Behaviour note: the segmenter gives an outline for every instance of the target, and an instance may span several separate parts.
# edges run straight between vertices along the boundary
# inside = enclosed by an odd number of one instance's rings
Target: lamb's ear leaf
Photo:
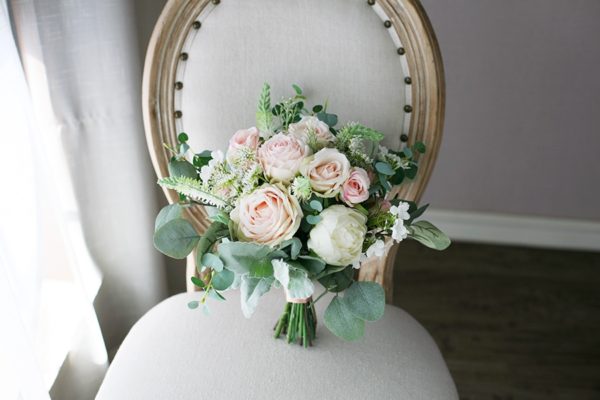
[[[269,291],[274,280],[274,278],[257,278],[244,275],[241,280],[240,292],[241,298],[241,306],[243,314],[246,318],[250,318],[254,311],[258,303],[258,301],[261,296]]]
[[[221,271],[212,276],[212,285],[214,289],[220,291],[228,289],[232,285],[234,281],[235,275],[234,273],[226,269],[222,269]]]
[[[409,233],[409,237],[418,241],[428,247],[437,250],[444,250],[452,243],[449,237],[430,222],[422,220],[414,223],[408,227]]]
[[[182,259],[189,255],[200,239],[200,237],[190,222],[182,218],[178,218],[170,221],[162,225],[154,234],[153,240],[155,248],[167,256],[178,259]]]
[[[325,311],[324,316],[324,321],[326,326],[332,333],[341,338],[348,341],[357,340],[364,336],[365,321],[355,316],[340,297],[335,296]]]
[[[361,282],[354,282],[344,293],[344,302],[348,309],[358,318],[369,321],[375,321],[379,319],[383,316],[385,308],[385,293],[383,287],[379,284],[375,282],[359,281]]]

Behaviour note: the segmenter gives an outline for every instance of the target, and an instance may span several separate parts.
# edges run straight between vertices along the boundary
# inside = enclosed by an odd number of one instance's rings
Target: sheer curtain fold
[[[14,224],[29,227],[36,237],[35,245],[27,243],[31,251],[24,257],[11,257],[9,249],[24,243],[11,237],[3,221],[1,233],[0,261],[6,274],[11,273],[11,290],[19,301],[20,317],[33,321],[28,329],[33,342],[41,324],[60,325],[73,331],[68,343],[70,352],[52,389],[52,397],[63,399],[91,399],[106,367],[106,352],[113,353],[136,320],[167,294],[162,260],[152,245],[153,219],[157,208],[155,181],[145,145],[140,107],[141,64],[139,56],[134,13],[131,3],[118,0],[10,0],[15,41],[8,22],[5,0],[0,0],[2,6],[2,79],[23,84],[10,95],[0,93],[6,103],[25,111],[20,116],[6,107],[0,121],[1,149],[3,170],[18,169],[24,188],[10,188],[15,197],[3,192],[2,207],[17,207],[24,215],[24,221],[14,220]],[[40,296],[53,297],[57,304],[41,304]],[[16,103],[17,93],[25,93],[20,103]],[[13,56],[5,58],[10,44]],[[5,75],[11,70],[19,79]],[[13,159],[21,162],[10,165]],[[38,367],[43,372],[43,361]]]

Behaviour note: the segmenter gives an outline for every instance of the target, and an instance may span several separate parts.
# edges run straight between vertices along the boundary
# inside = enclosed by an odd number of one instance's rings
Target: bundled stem
[[[286,335],[287,343],[297,342],[304,347],[312,346],[312,343],[316,336],[316,311],[313,302],[311,298],[307,303],[295,303],[287,302],[285,306],[284,310],[275,327],[275,338],[279,338],[282,334]]]

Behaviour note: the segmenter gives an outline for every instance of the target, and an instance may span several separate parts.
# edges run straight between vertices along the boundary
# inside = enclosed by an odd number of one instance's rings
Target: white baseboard
[[[433,223],[449,235],[453,240],[475,242],[503,244],[523,246],[600,251],[600,222],[590,222],[579,220],[497,214],[433,209],[426,211],[425,218]]]

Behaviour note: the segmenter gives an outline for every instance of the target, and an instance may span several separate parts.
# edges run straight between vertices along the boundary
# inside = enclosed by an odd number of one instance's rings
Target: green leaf
[[[172,204],[163,207],[157,216],[155,222],[155,231],[157,230],[166,223],[174,219],[182,218],[183,211],[183,207],[176,203]]]
[[[375,166],[376,170],[380,173],[388,176],[392,176],[395,175],[395,171],[391,165],[385,162],[379,162],[375,163]]]
[[[271,286],[274,281],[274,278],[261,278],[251,277],[245,274],[241,279],[240,291],[242,312],[246,318],[250,318],[254,311],[258,303],[259,298],[270,290]]]
[[[414,223],[408,227],[409,233],[409,237],[421,243],[430,248],[437,250],[445,250],[451,243],[449,237],[428,221],[419,221]]]
[[[343,291],[351,285],[353,281],[354,271],[352,266],[347,266],[343,270],[320,277],[318,280],[328,291],[336,293]]]
[[[202,256],[201,261],[201,265],[204,266],[211,268],[216,271],[222,271],[224,266],[222,261],[221,260],[217,255],[210,253],[206,253]]]
[[[325,324],[330,331],[337,336],[345,340],[350,341],[357,340],[364,336],[365,321],[352,314],[343,301],[337,296],[332,299],[332,300],[325,311],[324,316],[324,320]]]
[[[426,151],[426,147],[424,143],[419,141],[420,142],[415,142],[415,144],[413,146],[413,150],[421,154],[424,154]]]
[[[416,177],[418,170],[418,166],[414,163],[409,166],[409,168],[405,171],[405,175],[410,179],[414,179]]]
[[[320,112],[318,113],[317,114],[317,118],[321,121],[328,125],[329,127],[333,127],[337,124],[338,120],[338,116],[334,114],[329,114],[325,112]]]
[[[312,209],[318,212],[321,212],[323,209],[323,207],[320,201],[316,200],[311,200],[309,204]]]
[[[192,276],[191,279],[192,283],[196,286],[200,288],[204,288],[205,287],[205,283],[202,280],[195,276]]]
[[[187,196],[196,201],[209,205],[215,206],[219,208],[224,208],[228,206],[228,203],[224,200],[205,191],[200,181],[193,178],[181,176],[169,177],[158,180],[159,185],[165,188],[174,190],[179,193]]]
[[[202,261],[204,254],[211,250],[211,249],[217,241],[223,237],[225,237],[229,234],[228,226],[220,222],[213,222],[204,233],[200,239],[196,251],[196,255],[195,264],[199,271],[201,271]]]
[[[406,158],[412,158],[413,156],[413,154],[410,148],[409,147],[405,147],[402,151]]]
[[[290,247],[290,259],[295,260],[298,256],[302,247],[302,242],[296,237],[292,237],[294,238],[284,241],[278,248],[282,250],[288,247]]]
[[[200,239],[199,236],[190,222],[181,218],[171,220],[160,227],[154,234],[154,245],[157,250],[170,257],[177,259],[182,259],[189,255]]]
[[[383,316],[385,308],[385,293],[383,287],[379,284],[375,282],[360,281],[354,283],[345,291],[343,300],[348,309],[358,318],[369,321],[374,321],[379,319]]]
[[[410,214],[410,218],[407,222],[407,224],[411,224],[412,222],[413,221],[418,218],[426,211],[429,206],[429,204],[427,204],[411,212],[409,209]]]
[[[398,168],[390,179],[390,183],[394,184],[392,185],[397,185],[401,184],[404,179],[405,175],[404,170],[403,168]]]
[[[297,95],[302,95],[303,91],[302,90],[298,85],[294,84],[292,84],[292,88],[293,88]]]
[[[270,87],[268,83],[264,83],[259,99],[258,108],[256,113],[256,117],[257,127],[260,131],[265,132],[269,132],[272,130],[273,114],[271,110]]]
[[[194,179],[197,179],[197,173],[196,169],[192,164],[187,161],[183,160],[174,160],[169,162],[168,167],[169,173],[171,177],[186,177]]]
[[[234,281],[235,275],[233,272],[223,268],[220,272],[214,274],[212,278],[212,286],[217,290],[226,290],[231,286]]]
[[[271,260],[275,258],[283,258],[288,257],[286,253],[280,250],[275,251],[268,246],[242,242],[228,242],[219,244],[218,251],[220,258],[224,261],[226,268],[240,274],[249,274],[253,277],[265,277],[272,276],[273,271]]]
[[[324,109],[322,105],[315,105],[312,109],[313,113],[315,113],[315,114],[320,112]]]
[[[384,134],[378,131],[356,123],[352,123],[345,126],[340,132],[340,136],[345,136],[356,137],[364,139],[377,143],[384,139]]]
[[[198,169],[199,169],[204,166],[207,165],[212,158],[212,153],[210,150],[206,150],[202,152],[194,155],[193,160],[193,165]]]
[[[297,261],[310,273],[315,276],[321,273],[325,269],[326,263],[322,260],[320,258],[306,255],[303,255],[298,257]]]
[[[317,215],[308,215],[307,217],[306,215],[306,220],[309,224],[314,225],[318,224],[321,220],[322,219],[321,216]]]
[[[208,292],[209,297],[219,301],[223,301],[226,300],[224,296],[216,290],[212,289]]]
[[[219,212],[209,217],[210,220],[214,222],[219,222],[225,225],[228,225],[230,220],[229,215],[223,212]]]
[[[189,301],[187,305],[189,309],[194,309],[198,308],[199,305],[199,301]]]

